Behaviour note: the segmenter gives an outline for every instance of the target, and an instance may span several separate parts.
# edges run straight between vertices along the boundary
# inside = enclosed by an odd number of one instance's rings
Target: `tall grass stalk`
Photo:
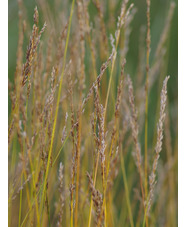
[[[145,199],[147,199],[148,191],[148,101],[149,83],[149,64],[150,46],[151,41],[150,34],[150,0],[146,0],[147,8],[147,33],[146,42],[147,44],[146,49],[147,47],[146,54],[146,77],[145,94],[146,99],[145,104]],[[146,227],[148,227],[148,218],[146,215]]]

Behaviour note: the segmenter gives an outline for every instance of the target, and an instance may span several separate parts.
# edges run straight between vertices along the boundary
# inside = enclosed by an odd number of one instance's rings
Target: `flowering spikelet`
[[[54,83],[56,75],[55,68],[53,67],[51,74],[51,80],[50,78],[51,84],[51,86],[50,93],[47,98],[46,101],[45,108],[50,108],[50,110],[52,110],[52,106],[51,106],[53,103],[54,99],[54,95],[56,88],[54,85]]]
[[[60,196],[59,201],[60,209],[59,216],[59,220],[57,224],[57,226],[61,226],[62,224],[62,220],[63,208],[64,204],[63,189],[63,166],[61,161],[60,163],[59,170],[59,174],[58,178],[59,182],[59,190]]]
[[[83,0],[83,7],[84,13],[83,11],[86,23],[84,25],[84,29],[85,33],[90,34],[91,28],[89,24],[89,19],[90,21],[88,9],[89,1],[85,0]]]
[[[80,33],[79,31],[80,41],[80,49],[81,51],[80,62],[79,85],[79,90],[82,91],[85,87],[85,68],[84,64],[85,50],[85,45],[84,34],[85,20],[83,16],[84,15],[83,10],[83,5],[81,1],[79,0],[77,0],[77,2],[78,8],[77,6],[78,12],[79,29]]]
[[[62,135],[62,139],[61,140],[62,144],[63,144],[65,140],[67,135],[66,131],[67,121],[68,117],[68,113],[66,113],[65,120],[65,126],[63,128]]]
[[[100,107],[100,113],[99,122],[100,120],[99,127],[99,131],[100,147],[100,151],[99,149],[101,159],[101,163],[104,163],[105,161],[105,151],[106,147],[105,140],[104,123],[104,112],[105,110],[101,104],[100,103],[99,109]]]
[[[162,149],[163,131],[163,125],[165,118],[165,111],[167,95],[167,83],[169,79],[169,76],[167,76],[164,81],[163,83],[163,87],[161,93],[160,111],[160,115],[157,127],[157,140],[155,150],[155,157],[153,163],[152,171],[150,176],[149,177],[149,181],[150,189],[149,194],[148,205],[147,203],[148,208],[147,212],[149,213],[150,208],[152,203],[154,188],[156,183],[155,181],[157,165],[158,165],[158,160],[160,156],[161,155],[159,155]]]
[[[37,5],[34,10],[34,17],[33,15],[34,22],[37,26],[38,25],[39,19],[39,15],[37,7]]]
[[[95,86],[100,85],[100,82],[103,75],[108,66],[110,61],[112,61],[113,57],[113,53],[114,55],[113,50],[112,52],[108,59],[105,63],[103,63],[100,70],[100,74],[98,76],[96,80],[93,84],[89,90],[87,97],[83,100],[82,106],[84,106],[88,101],[92,95],[95,88]]]
[[[126,63],[126,59],[125,58],[122,64],[121,76],[120,81],[117,92],[117,96],[115,108],[115,117],[118,118],[119,116],[119,111],[121,100],[121,96],[124,80],[124,68]]]
[[[96,133],[96,127],[95,122],[97,121],[97,117],[94,111],[91,115],[91,122],[92,134],[94,138],[94,140],[96,147],[97,148],[99,144],[99,139]]]
[[[46,25],[46,23],[44,23],[43,27],[39,33],[38,35],[38,28],[36,23],[38,23],[38,13],[37,8],[35,8],[34,17],[34,22],[35,22],[33,26],[32,33],[31,37],[30,38],[29,44],[27,48],[26,58],[26,62],[23,67],[23,71],[22,73],[23,75],[22,86],[24,86],[29,78],[30,78],[32,65],[33,60],[35,52],[40,41],[41,34],[44,32]]]
[[[29,174],[27,178],[17,190],[17,191],[13,194],[11,199],[13,200],[17,199],[16,198],[19,194],[21,190],[23,190],[25,185],[31,180],[32,176],[32,174]]]
[[[132,134],[135,146],[136,151],[135,154],[136,164],[138,168],[139,171],[141,167],[141,159],[142,161],[141,154],[141,150],[140,145],[138,141],[138,129],[137,116],[137,112],[135,107],[133,91],[133,87],[131,79],[129,75],[128,76],[128,87],[129,97],[129,101],[131,108],[132,113],[130,114],[132,115],[130,121],[131,126],[132,130]]]
[[[23,75],[22,86],[24,86],[26,84],[27,80],[30,76],[31,72],[31,68],[33,59],[34,51],[35,41],[37,30],[38,29],[36,25],[35,24],[33,25],[32,36],[30,38],[29,44],[27,48],[26,58],[26,62],[23,67]]]
[[[94,206],[96,210],[96,225],[99,219],[100,221],[100,217],[101,219],[104,217],[101,217],[101,213],[103,201],[102,195],[94,186],[93,181],[91,177],[87,171],[87,176],[89,180],[89,186],[92,194],[92,198]]]
[[[117,29],[115,33],[115,37],[117,41],[118,40],[120,35],[120,31],[122,27],[125,23],[126,19],[128,16],[130,12],[130,11],[134,5],[133,3],[130,5],[126,13],[126,5],[128,1],[129,0],[126,0],[122,5],[120,16],[118,16]]]

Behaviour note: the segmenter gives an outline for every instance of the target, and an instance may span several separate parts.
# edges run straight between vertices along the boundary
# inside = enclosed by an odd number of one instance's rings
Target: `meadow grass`
[[[154,44],[154,32],[151,19],[152,1],[146,0],[146,22],[140,29],[139,40],[136,37],[135,44],[138,48],[138,61],[132,54],[135,48],[131,39],[139,5],[128,0],[103,2],[99,0],[88,1],[82,0],[63,1],[57,0],[52,3],[39,0],[33,12],[32,26],[30,26],[27,9],[22,0],[18,0],[18,38],[15,73],[9,80],[9,128],[8,132],[9,178],[9,195],[8,199],[9,213],[9,226],[89,226],[107,227],[116,226],[177,226],[177,190],[173,178],[177,179],[177,139],[173,135],[177,133],[172,127],[173,122],[171,109],[172,103],[169,97],[169,83],[174,75],[168,74],[170,49],[168,45],[175,3],[171,2],[167,8],[164,26],[158,42]]]

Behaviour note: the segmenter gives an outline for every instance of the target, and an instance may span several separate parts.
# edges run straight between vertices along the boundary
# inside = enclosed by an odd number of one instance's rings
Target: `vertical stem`
[[[150,41],[151,43],[150,36],[150,0],[146,0],[147,8],[147,35],[146,42],[147,46],[146,61],[146,83],[145,90],[146,94],[145,111],[145,199],[147,199],[148,193],[148,95],[149,77],[149,64],[150,46]],[[148,227],[148,218],[146,215],[146,226]]]

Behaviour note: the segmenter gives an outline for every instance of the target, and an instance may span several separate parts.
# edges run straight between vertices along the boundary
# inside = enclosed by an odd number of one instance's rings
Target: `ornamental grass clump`
[[[165,24],[161,26],[162,34],[156,35],[154,30],[157,26],[152,1],[141,0],[146,6],[146,15],[137,2],[127,0],[119,1],[82,0],[62,1],[56,0],[52,2],[37,0],[37,7],[28,9],[26,4],[22,0],[18,0],[18,38],[15,73],[9,75],[9,110],[8,149],[9,171],[9,193],[8,197],[9,217],[9,226],[69,226],[73,227],[86,226],[110,227],[115,226],[177,226],[177,190],[176,186],[177,162],[177,132],[175,120],[177,116],[175,100],[171,101],[172,94],[171,86],[175,79],[175,75],[171,75],[170,69],[171,49],[169,43],[174,42],[169,39],[174,11],[176,4],[172,1],[167,9],[167,15],[163,17]],[[140,28],[136,30],[139,25],[139,15],[145,18]],[[32,10],[33,18],[30,22],[28,10]]]

